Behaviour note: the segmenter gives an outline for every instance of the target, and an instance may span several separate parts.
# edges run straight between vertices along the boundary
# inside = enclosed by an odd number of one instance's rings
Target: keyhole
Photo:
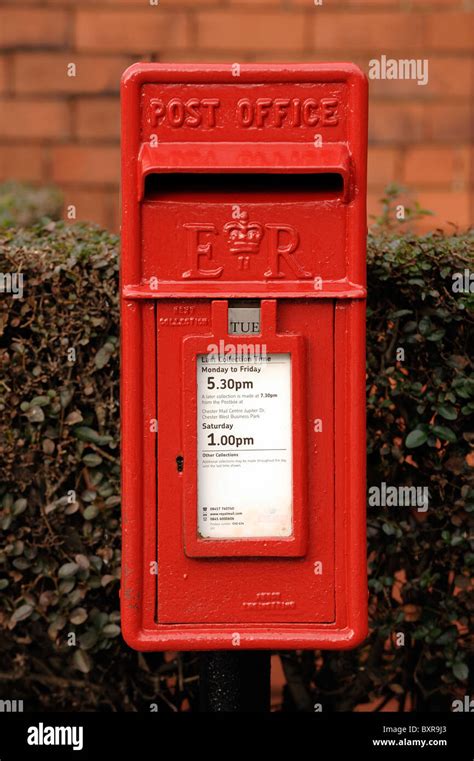
[[[184,463],[184,457],[180,455],[176,457],[177,470],[178,472],[182,472],[183,471]]]

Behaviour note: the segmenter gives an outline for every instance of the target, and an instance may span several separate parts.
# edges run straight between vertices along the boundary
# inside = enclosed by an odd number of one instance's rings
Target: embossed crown
[[[258,253],[261,240],[263,236],[263,227],[258,223],[249,223],[247,212],[242,212],[238,221],[228,223],[224,226],[224,230],[227,234],[229,249],[232,253],[239,254],[247,254]]]

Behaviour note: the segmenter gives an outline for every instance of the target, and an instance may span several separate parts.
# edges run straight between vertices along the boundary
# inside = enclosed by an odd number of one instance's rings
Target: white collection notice
[[[264,354],[256,356],[222,355],[209,355],[197,356],[198,430],[198,532],[201,537],[219,539],[232,538],[287,537],[292,534],[292,427],[291,404],[291,354]]]

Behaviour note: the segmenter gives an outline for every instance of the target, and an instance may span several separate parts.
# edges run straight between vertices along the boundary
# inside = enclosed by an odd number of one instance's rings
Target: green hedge
[[[0,228],[5,228],[19,226],[28,226],[36,224],[42,221],[60,220],[62,211],[63,199],[59,190],[54,187],[44,187],[38,188],[12,181],[0,183]]]
[[[0,235],[0,273],[24,273],[24,298],[1,298],[0,477],[1,525],[6,539],[0,557],[0,590],[1,697],[24,698],[26,710],[149,710],[152,702],[162,711],[196,706],[197,655],[141,655],[128,650],[119,636],[120,518],[119,463],[117,237],[92,226],[42,222],[28,229],[7,228]],[[368,507],[368,538],[371,632],[366,644],[349,653],[286,653],[281,656],[289,684],[285,687],[284,710],[311,710],[317,702],[326,710],[351,710],[360,703],[396,698],[402,707],[450,709],[452,699],[465,695],[467,672],[468,583],[474,557],[468,543],[469,512],[473,504],[472,474],[474,434],[467,424],[474,408],[469,340],[472,336],[472,295],[452,293],[452,274],[473,267],[473,237],[466,234],[416,236],[379,229],[369,237],[368,370],[368,485],[388,484],[429,486],[429,510]],[[397,632],[405,634],[405,646],[397,646]],[[400,347],[406,352],[403,361],[396,361]]]

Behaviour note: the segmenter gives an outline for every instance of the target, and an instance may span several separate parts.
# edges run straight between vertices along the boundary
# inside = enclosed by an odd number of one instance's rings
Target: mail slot
[[[123,202],[121,288],[122,364],[121,375],[123,522],[123,569],[121,599],[124,638],[138,650],[265,648],[349,648],[361,642],[368,631],[365,532],[365,280],[367,100],[366,77],[352,64],[278,65],[197,65],[135,64],[124,73],[122,84],[122,150]]]

